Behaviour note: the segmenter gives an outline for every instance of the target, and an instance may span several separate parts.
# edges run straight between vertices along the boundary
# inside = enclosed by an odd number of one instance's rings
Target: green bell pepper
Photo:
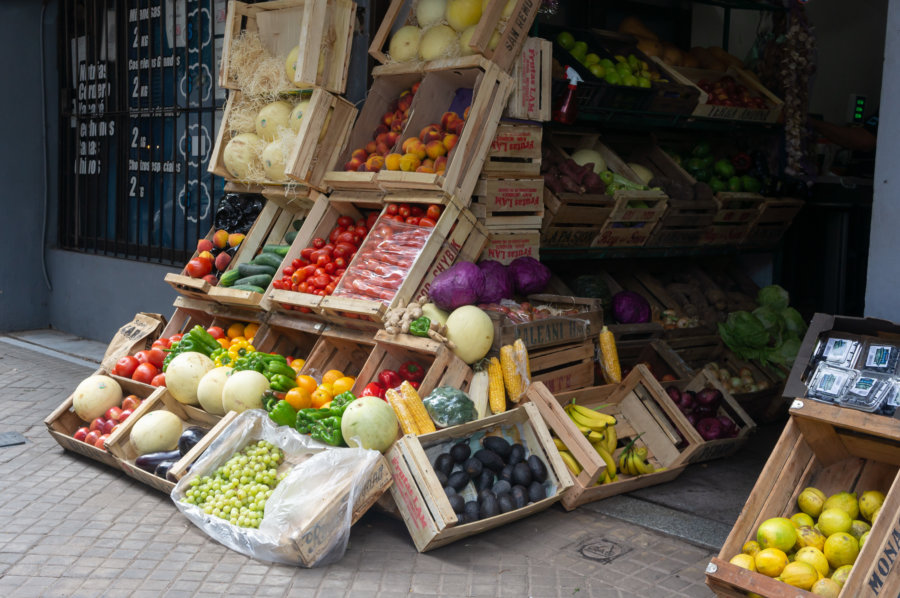
[[[291,406],[286,400],[279,400],[269,412],[270,418],[277,424],[280,426],[291,426],[296,422],[297,414],[297,410]]]
[[[411,335],[423,337],[428,337],[428,333],[430,329],[431,323],[430,319],[426,316],[423,316],[410,323],[409,331]]]
[[[345,392],[340,394],[333,398],[328,410],[332,415],[341,417],[349,404],[357,398],[349,391]]]
[[[326,409],[321,409],[307,408],[307,409],[298,410],[294,426],[297,431],[303,434],[310,434],[313,425],[319,420],[330,416],[330,410]]]
[[[275,390],[283,392],[286,392],[297,385],[294,379],[280,374],[274,374],[269,378],[270,382],[270,387]]]
[[[332,416],[317,421],[312,425],[311,432],[311,437],[316,440],[320,441],[333,446],[340,446],[344,445],[341,430],[341,418],[336,416]]]

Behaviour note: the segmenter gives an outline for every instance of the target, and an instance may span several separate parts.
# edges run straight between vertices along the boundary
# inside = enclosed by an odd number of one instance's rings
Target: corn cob
[[[491,412],[495,414],[506,411],[506,397],[503,376],[500,361],[495,357],[491,357],[488,367],[489,381],[489,403]]]
[[[418,435],[419,432],[412,415],[409,410],[405,402],[399,392],[395,389],[388,389],[385,394],[386,399],[393,409],[397,417],[399,423],[404,434],[411,434]]]
[[[617,383],[621,382],[621,370],[614,338],[612,332],[604,325],[599,334],[599,343],[601,367],[605,381],[609,384]]]
[[[527,384],[523,377],[526,365],[520,361],[516,350],[513,345],[503,345],[500,351],[500,362],[505,386],[510,400],[514,402],[518,402],[524,394]]]
[[[513,345],[518,363],[523,364],[523,371],[525,379],[526,388],[530,383],[531,372],[530,369],[530,362],[526,346],[520,338],[515,340]]]
[[[417,434],[424,434],[436,431],[435,425],[416,390],[408,381],[404,381],[400,387],[400,392],[403,403],[409,412],[418,431]]]

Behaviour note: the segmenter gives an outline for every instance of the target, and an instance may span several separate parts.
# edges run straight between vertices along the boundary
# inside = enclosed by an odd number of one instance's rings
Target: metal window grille
[[[216,201],[223,195],[224,181],[206,172],[225,100],[225,91],[217,86],[216,76],[225,24],[226,0],[63,0],[60,18],[59,65],[61,104],[59,245],[63,248],[150,262],[181,265],[195,248],[195,242],[211,229]]]

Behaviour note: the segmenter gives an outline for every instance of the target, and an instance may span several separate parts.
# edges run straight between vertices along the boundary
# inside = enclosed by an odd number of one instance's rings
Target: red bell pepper
[[[420,386],[420,383],[416,381],[408,381],[410,385],[411,386],[415,389],[418,390]]]
[[[398,372],[391,370],[384,370],[378,374],[378,382],[385,390],[399,387],[403,380]]]
[[[361,396],[375,396],[382,399],[385,399],[385,395],[386,389],[378,383],[373,382],[366,385],[362,392]]]
[[[408,361],[402,364],[398,372],[402,379],[412,382],[420,382],[424,379],[425,371],[420,365],[413,361]]]

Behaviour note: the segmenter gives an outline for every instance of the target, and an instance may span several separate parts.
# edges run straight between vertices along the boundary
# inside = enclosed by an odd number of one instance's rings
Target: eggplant
[[[169,461],[177,461],[182,455],[179,450],[174,450],[170,451],[164,451],[144,454],[135,459],[135,465],[141,469],[150,473],[154,473],[156,469],[162,462]]]
[[[178,441],[178,450],[181,456],[183,456],[194,447],[207,432],[205,429],[194,426],[195,427],[190,427],[183,431]]]
[[[164,479],[168,479],[167,476],[168,473],[172,467],[176,462],[176,460],[167,460],[162,462],[158,465],[154,471],[154,475]]]

